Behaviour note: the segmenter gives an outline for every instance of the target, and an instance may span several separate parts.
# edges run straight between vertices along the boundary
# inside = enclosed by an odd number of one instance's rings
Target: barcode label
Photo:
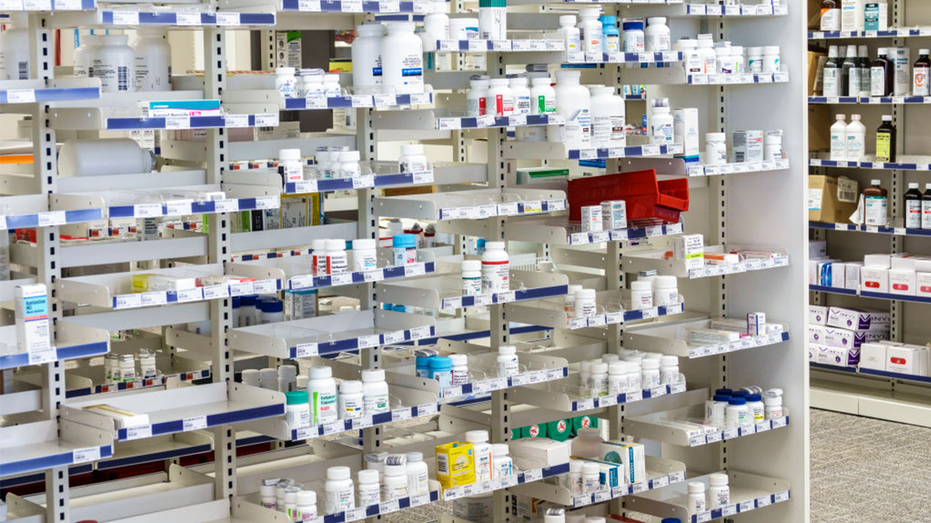
[[[118,91],[129,91],[129,81],[128,66],[117,66],[117,81]]]
[[[72,451],[73,463],[76,464],[99,460],[100,458],[100,447],[90,447],[88,448],[76,449]]]

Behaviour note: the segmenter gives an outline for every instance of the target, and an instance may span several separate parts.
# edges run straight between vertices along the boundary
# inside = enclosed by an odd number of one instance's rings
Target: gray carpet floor
[[[837,523],[860,522],[904,523],[931,522],[931,429],[813,409],[811,413],[811,523]]]

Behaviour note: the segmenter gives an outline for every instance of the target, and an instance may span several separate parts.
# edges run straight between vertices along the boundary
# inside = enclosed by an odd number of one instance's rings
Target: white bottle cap
[[[360,484],[375,484],[379,483],[379,474],[378,470],[372,469],[366,469],[358,471],[358,480]]]
[[[569,462],[570,468],[570,473],[581,473],[582,468],[583,466],[583,462],[577,460],[573,460]]]
[[[332,377],[332,369],[327,366],[322,366],[318,367],[311,367],[309,374],[311,379],[324,379]]]
[[[617,354],[609,353],[602,355],[601,360],[605,363],[610,365],[612,363],[617,362],[620,358],[621,357]]]
[[[493,456],[498,457],[502,457],[507,456],[509,452],[509,448],[507,444],[502,443],[498,444],[492,444],[492,452]]]
[[[296,494],[296,502],[298,506],[315,505],[316,503],[316,492],[311,490],[302,490]]]
[[[453,366],[468,366],[468,356],[465,354],[453,354],[449,356],[449,357],[452,362]]]
[[[301,149],[279,149],[279,159],[284,160],[300,160],[301,156]]]
[[[712,486],[723,486],[728,485],[728,476],[725,474],[718,473],[714,474],[709,474],[709,484]]]
[[[712,133],[706,133],[706,141],[711,142],[726,142],[726,134],[719,132]]]
[[[501,346],[498,351],[499,355],[503,355],[507,356],[516,354],[516,347],[514,346]]]
[[[842,114],[837,114],[835,118],[836,118],[837,121],[845,121],[846,119],[846,115]]]
[[[644,358],[641,363],[643,370],[649,370],[658,369],[659,367],[660,361],[656,359],[650,359]]]
[[[665,17],[648,17],[647,19],[648,25],[656,25],[654,24],[662,25],[666,24],[667,18]]]
[[[423,461],[423,454],[420,452],[408,452],[406,456],[407,463],[418,462]]]
[[[609,364],[608,369],[609,371],[609,375],[621,375],[627,373],[627,367],[626,362],[621,361],[617,361]]]
[[[326,245],[326,251],[341,251],[345,249],[345,241],[336,239],[337,240],[327,240]]]
[[[568,25],[575,26],[577,22],[575,15],[563,15],[559,17],[559,21],[560,25]]]
[[[593,289],[587,289],[584,288],[576,290],[575,295],[576,300],[581,299],[594,299],[596,296],[596,291]]]
[[[600,468],[598,464],[592,463],[583,463],[582,470],[582,475],[598,475],[600,472]]]
[[[349,467],[345,466],[335,466],[327,469],[327,480],[340,480],[351,479],[351,471]]]
[[[675,276],[667,275],[660,275],[655,277],[654,284],[657,289],[672,289],[677,288],[677,279]]]
[[[508,84],[508,79],[506,78],[493,78],[495,79],[491,79],[490,84],[493,86],[507,86]]]
[[[494,250],[505,250],[505,242],[497,241],[492,242],[485,242],[485,251]]]
[[[763,53],[772,55],[773,54],[779,54],[780,50],[779,46],[764,46],[763,49]]]
[[[352,246],[354,250],[375,249],[376,247],[376,239],[357,239],[352,241]]]
[[[362,382],[367,383],[377,382],[381,382],[385,381],[385,373],[384,369],[371,369],[369,370],[363,370],[361,374],[362,376]]]
[[[361,393],[363,389],[363,385],[361,381],[352,380],[350,381],[344,381],[340,383],[339,390],[340,394],[352,394]]]
[[[648,291],[652,290],[652,281],[638,281],[640,280],[631,282],[631,290],[636,291]]]
[[[462,265],[462,272],[477,272],[481,271],[481,260],[463,260]]]
[[[592,363],[591,370],[591,374],[606,374],[608,371],[608,364],[603,362],[596,363]]]
[[[587,8],[580,10],[579,15],[582,18],[597,18],[601,15],[601,8]]]
[[[276,493],[276,484],[266,485],[264,484],[260,486],[260,497],[275,497]]]
[[[403,144],[400,148],[402,156],[423,155],[424,153],[424,148],[422,144]]]
[[[321,250],[325,250],[326,248],[326,239],[316,239],[312,241],[311,245],[313,250],[316,251]]]
[[[475,430],[471,431],[467,431],[465,434],[466,442],[473,443],[484,443],[488,441],[489,436],[487,431],[483,430]]]
[[[276,69],[276,74],[279,75],[292,75],[292,77],[295,73],[295,68],[293,67],[279,67],[277,68]]]
[[[661,358],[661,362],[662,366],[678,366],[679,360],[678,362],[678,357],[670,355],[666,355]]]
[[[357,162],[361,159],[360,152],[356,150],[357,151],[344,151],[340,152],[340,161],[345,162]]]
[[[705,487],[703,483],[699,482],[689,482],[688,485],[688,493],[704,493]]]

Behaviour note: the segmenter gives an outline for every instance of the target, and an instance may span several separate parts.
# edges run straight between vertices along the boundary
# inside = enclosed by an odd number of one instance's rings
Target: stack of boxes
[[[809,309],[809,360],[816,363],[839,366],[855,366],[860,362],[863,343],[889,339],[891,316],[888,312],[874,311],[836,307],[825,307],[811,305]]]
[[[876,342],[866,342],[861,346],[860,363],[860,369],[869,369],[918,376],[931,377],[931,348],[888,341],[880,341]]]
[[[825,241],[811,241],[810,249],[809,284],[842,289],[909,296],[931,297],[931,257],[910,255],[906,253],[886,254],[866,254],[862,262],[845,262],[827,257]]]

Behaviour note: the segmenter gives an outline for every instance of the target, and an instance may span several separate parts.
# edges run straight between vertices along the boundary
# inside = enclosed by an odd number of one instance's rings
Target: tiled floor
[[[931,522],[931,429],[812,409],[811,416],[811,523],[877,522],[895,523]]]

